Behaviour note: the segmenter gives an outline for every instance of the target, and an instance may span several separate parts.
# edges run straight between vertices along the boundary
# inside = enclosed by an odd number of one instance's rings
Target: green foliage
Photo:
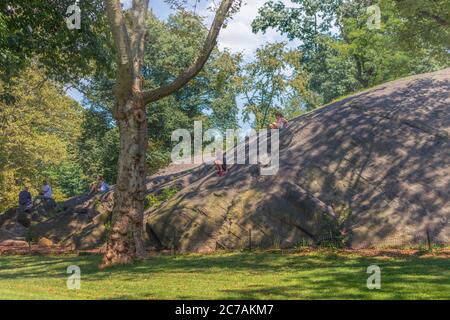
[[[69,30],[64,19],[68,7],[75,2],[71,0],[48,1],[32,0],[5,0],[0,3],[0,38],[4,44],[1,48],[3,53],[1,62],[7,62],[5,66],[12,67],[17,75],[21,71],[20,67],[25,66],[31,62],[31,58],[38,58],[41,63],[46,66],[48,71],[55,75],[57,71],[64,71],[60,75],[76,74],[83,75],[92,70],[91,60],[108,64],[111,56],[107,47],[107,27],[105,11],[102,0],[80,1],[82,30]],[[2,72],[9,72],[13,69],[4,68]],[[19,61],[18,67],[13,65]]]
[[[105,242],[109,237],[112,230],[112,222],[109,218],[103,225],[104,225],[104,231],[103,238]]]
[[[170,147],[170,136],[174,129],[192,127],[193,120],[204,120],[204,127],[216,127],[220,129],[233,128],[237,126],[238,109],[236,100],[237,92],[236,82],[238,77],[241,55],[215,49],[207,63],[199,74],[180,90],[169,97],[150,105],[148,110],[150,134],[151,140],[155,143],[162,142],[166,147]],[[194,60],[206,37],[208,31],[203,25],[202,19],[187,12],[180,12],[169,17],[168,22],[163,22],[151,15],[148,20],[149,35],[146,42],[145,61],[143,72],[146,88],[152,88],[168,83],[189,65]]]
[[[274,28],[292,40],[296,39],[301,41],[299,49],[302,53],[301,59],[302,65],[309,77],[307,88],[320,96],[323,103],[327,103],[338,97],[400,77],[439,69],[449,65],[449,56],[446,51],[450,42],[448,36],[450,28],[443,29],[442,23],[448,23],[448,16],[449,0],[438,0],[432,5],[420,0],[382,0],[377,2],[370,0],[328,0],[324,1],[292,0],[296,7],[289,7],[278,1],[268,1],[259,11],[259,16],[253,21],[253,28],[255,32]],[[382,16],[381,29],[371,29],[367,27],[368,16],[366,12],[367,7],[376,3],[380,6]],[[436,22],[441,19],[441,24]]]
[[[157,143],[152,143],[152,141],[149,145],[147,152],[147,162],[148,174],[152,174],[156,173],[159,169],[169,165],[171,161],[170,152],[163,146],[161,142]]]
[[[176,186],[172,186],[172,187],[163,188],[158,194],[150,194],[146,197],[145,202],[145,207],[146,209],[150,208],[154,206],[157,206],[166,201],[170,199],[179,191],[177,187]]]
[[[304,238],[302,240],[297,243],[296,244],[294,247],[296,249],[303,250],[301,249],[309,248],[311,247],[310,243],[311,242]]]
[[[79,135],[83,112],[79,105],[65,96],[59,83],[78,84],[81,78],[92,76],[96,71],[106,74],[112,70],[113,53],[103,0],[81,1],[81,30],[69,30],[66,24],[65,17],[67,8],[75,2],[71,0],[51,1],[27,0],[8,0],[0,2],[0,93],[2,125],[1,129],[2,133],[0,151],[0,210],[9,205],[16,203],[17,194],[24,184],[30,184],[32,193],[38,193],[43,178],[51,182],[56,200],[84,192],[89,179],[75,147]],[[16,117],[15,113],[19,114],[23,118]]]
[[[108,181],[113,182],[116,180],[117,170],[117,163],[119,148],[119,133],[117,128],[113,126],[111,116],[107,111],[101,110],[97,110],[92,107],[84,111],[84,115],[80,137],[76,144],[76,157],[84,175],[90,181],[94,180],[96,176],[101,175]]]
[[[252,23],[253,32],[261,31],[265,32],[268,28],[274,28],[281,33],[287,35],[290,40],[299,39],[302,43],[301,47],[306,59],[310,59],[312,54],[319,51],[320,47],[317,43],[317,37],[329,33],[333,27],[336,17],[336,12],[344,0],[323,0],[319,1],[303,0],[290,0],[295,6],[290,7],[279,1],[269,0],[259,10],[259,14]]]
[[[166,188],[165,188],[162,190],[160,196],[159,194],[159,199],[163,202],[168,200],[174,196],[178,191],[178,188],[174,186]]]
[[[85,176],[81,167],[76,161],[72,159],[61,163],[61,165],[53,166],[44,171],[44,175],[48,177],[49,180],[54,181],[61,191],[65,196],[69,197],[82,194],[88,191],[90,180]]]
[[[235,84],[238,79],[241,56],[215,49],[204,69],[181,90],[164,99],[149,105],[147,109],[149,133],[149,143],[147,155],[148,174],[152,174],[170,163],[170,151],[172,146],[171,135],[174,130],[181,128],[192,128],[193,120],[203,120],[204,128],[217,127],[223,130],[236,127],[238,111],[236,100],[238,89]],[[92,180],[96,175],[103,175],[108,182],[116,182],[119,144],[119,133],[111,114],[114,103],[113,87],[115,82],[106,75],[97,74],[82,85],[82,90],[85,95],[85,102],[86,109],[80,138],[77,142],[77,161],[80,165],[85,176]],[[146,88],[152,88],[169,82],[190,63],[197,53],[207,32],[200,18],[185,12],[180,12],[163,22],[150,14],[148,18],[148,36],[145,49],[145,61],[142,73]]]
[[[307,76],[302,68],[300,63],[301,57],[301,53],[297,50],[291,50],[285,49],[285,43],[274,43],[263,46],[256,51],[256,59],[244,66],[241,81],[241,90],[244,96],[244,121],[249,121],[252,117],[253,121],[253,127],[259,129],[267,126],[274,118],[274,111],[283,110],[286,117],[292,117],[297,115],[304,111],[315,107],[315,103],[314,97],[307,88]]]
[[[31,68],[15,80],[17,84],[10,92],[15,98],[13,103],[0,102],[0,211],[9,206],[17,203],[17,195],[24,185],[30,185],[32,194],[36,195],[40,191],[42,180],[47,179],[53,187],[55,199],[62,199],[70,192],[69,188],[76,188],[77,183],[66,181],[59,174],[69,174],[64,168],[68,169],[71,165],[72,154],[69,146],[73,145],[77,139],[81,122],[81,107],[73,100],[65,96],[62,88],[46,78],[36,68]],[[4,83],[0,81],[0,92],[4,87]]]
[[[102,0],[80,1],[82,30],[68,30],[64,17],[69,6],[74,4],[73,0],[46,1],[36,0],[5,0],[0,3],[0,63],[2,67],[0,71],[0,78],[5,82],[11,81],[13,77],[18,75],[33,62],[38,61],[40,65],[45,66],[46,73],[54,78],[71,82],[75,79],[88,75],[100,67],[105,70],[109,68],[113,51],[110,43],[106,20],[105,10]]]
[[[381,0],[382,10],[393,12],[399,20],[399,25],[395,32],[396,38],[402,46],[409,50],[420,50],[425,47],[433,50],[437,54],[442,55],[446,50],[450,48],[450,0],[435,0],[431,1],[415,0]]]
[[[148,209],[154,206],[158,206],[161,202],[156,195],[152,194],[149,194],[145,199],[145,209]]]

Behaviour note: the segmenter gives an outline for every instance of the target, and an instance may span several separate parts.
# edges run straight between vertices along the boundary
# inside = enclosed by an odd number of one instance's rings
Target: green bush
[[[159,197],[162,202],[166,201],[173,197],[178,191],[177,187],[173,186],[173,187],[164,188],[161,193]]]
[[[148,209],[152,207],[157,206],[166,201],[170,199],[178,192],[178,188],[174,186],[171,187],[163,188],[160,193],[156,195],[154,194],[149,194],[145,199],[145,209]]]

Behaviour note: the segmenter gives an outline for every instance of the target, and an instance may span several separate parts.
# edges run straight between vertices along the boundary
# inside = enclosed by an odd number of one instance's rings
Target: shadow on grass
[[[198,274],[208,277],[213,281],[220,274],[240,274],[245,279],[249,280],[248,284],[236,285],[232,283],[219,289],[219,297],[226,299],[296,299],[300,298],[317,299],[337,298],[356,299],[378,298],[391,299],[402,299],[406,297],[443,298],[450,296],[450,260],[440,258],[421,258],[416,256],[391,258],[345,256],[332,253],[305,255],[270,253],[231,253],[233,254],[210,255],[155,256],[143,262],[132,265],[118,266],[105,270],[98,270],[101,256],[62,256],[54,257],[22,256],[0,257],[0,280],[15,280],[45,278],[67,278],[66,269],[69,265],[79,265],[86,281],[98,281],[115,278],[125,281],[137,281],[141,278],[154,276],[181,277]],[[369,291],[366,286],[367,274],[367,267],[373,264],[380,266],[382,274],[382,290]],[[258,283],[252,282],[252,277],[273,277],[274,281]],[[180,292],[179,299],[199,298]],[[123,299],[131,298],[135,296],[124,294],[112,299]],[[144,298],[158,298],[149,292]]]
[[[301,298],[314,299],[435,299],[447,299],[450,295],[450,279],[449,262],[441,259],[434,259],[430,261],[406,260],[392,262],[358,259],[357,263],[351,265],[351,268],[333,266],[316,268],[313,264],[314,274],[293,274],[285,279],[295,285],[285,285],[281,283],[277,286],[257,285],[243,289],[235,290],[224,290],[231,299],[261,299],[261,296],[269,297],[282,297],[282,299],[297,299]],[[367,267],[372,264],[378,264],[381,269],[381,290],[369,290],[365,284],[369,276],[366,272]]]

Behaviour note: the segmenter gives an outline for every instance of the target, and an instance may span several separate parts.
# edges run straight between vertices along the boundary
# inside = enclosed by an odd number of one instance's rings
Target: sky
[[[258,13],[258,10],[267,0],[245,0],[246,3],[227,25],[227,27],[221,30],[218,40],[218,45],[220,49],[228,48],[232,52],[243,52],[245,61],[251,61],[253,58],[253,54],[256,49],[265,43],[279,41],[287,41],[286,37],[281,35],[274,30],[269,30],[265,33],[261,33],[253,34],[251,27],[251,23]],[[157,17],[162,20],[166,20],[173,11],[163,0],[150,0],[149,4],[150,8]],[[214,12],[208,9],[213,0],[201,0],[197,10],[199,14],[205,17],[207,25],[209,26],[214,16]],[[81,93],[76,90],[72,89],[66,93],[70,96],[81,103],[83,97]],[[132,0],[121,0],[125,8],[130,7]],[[294,6],[289,0],[280,0],[287,5]],[[294,47],[299,44],[295,42],[289,42],[288,47]],[[188,3],[194,3],[196,0],[188,0]]]
[[[267,0],[245,0],[247,4],[243,6],[239,12],[233,16],[233,18],[225,29],[222,29],[219,36],[218,43],[220,49],[228,48],[233,52],[243,52],[246,59],[251,59],[254,51],[263,44],[268,42],[283,41],[287,41],[286,37],[282,36],[274,30],[269,30],[264,34],[260,32],[257,34],[252,33],[251,24],[258,13],[258,10]],[[161,19],[165,19],[173,12],[167,4],[162,0],[150,1],[150,6],[156,16]],[[207,9],[212,1],[208,0],[202,0],[200,4],[199,14],[206,17],[209,25],[215,13]],[[281,0],[287,5],[294,6],[290,0]],[[127,5],[131,0],[125,0],[123,4]],[[295,43],[290,43],[289,46],[293,46],[298,45]],[[189,0],[190,4],[196,1]]]

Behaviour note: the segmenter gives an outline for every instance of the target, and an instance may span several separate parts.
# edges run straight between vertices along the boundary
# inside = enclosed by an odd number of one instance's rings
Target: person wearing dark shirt
[[[19,194],[19,205],[23,208],[25,209],[29,209],[32,205],[32,198],[31,194],[28,189],[28,187],[24,187],[24,188]]]

